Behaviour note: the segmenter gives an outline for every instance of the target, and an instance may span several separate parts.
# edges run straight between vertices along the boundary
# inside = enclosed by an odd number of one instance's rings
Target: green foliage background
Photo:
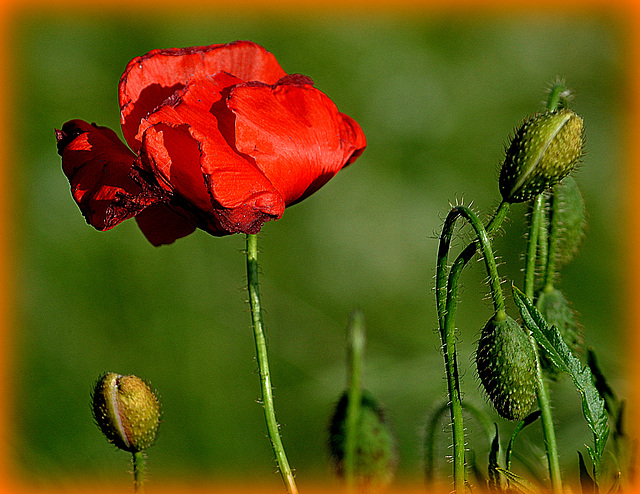
[[[364,129],[369,145],[363,156],[308,200],[287,210],[281,221],[264,225],[260,237],[262,285],[277,410],[288,455],[302,485],[329,476],[325,435],[328,417],[345,384],[345,327],[349,311],[357,306],[365,313],[368,335],[365,386],[387,406],[400,448],[399,478],[403,481],[420,481],[422,432],[428,413],[446,396],[432,287],[438,232],[450,201],[462,200],[489,214],[498,203],[497,170],[508,135],[523,118],[543,108],[544,87],[562,75],[576,95],[573,107],[586,122],[587,154],[577,176],[586,198],[591,222],[582,254],[566,268],[560,285],[579,312],[587,337],[612,385],[623,395],[629,384],[624,363],[623,290],[625,123],[628,95],[625,21],[617,15],[473,12],[368,12],[347,8],[342,11],[256,12],[221,10],[148,12],[88,11],[79,15],[44,9],[16,14],[10,35],[14,59],[11,174],[15,317],[11,451],[17,475],[37,484],[69,484],[79,479],[128,481],[127,455],[108,446],[90,418],[89,387],[102,372],[134,373],[150,381],[163,398],[164,418],[158,442],[149,452],[151,482],[193,482],[204,479],[267,479],[278,483],[263,421],[246,295],[242,235],[215,239],[199,231],[169,246],[152,248],[131,220],[104,234],[86,225],[72,199],[56,153],[53,129],[76,117],[120,130],[116,84],[128,60],[151,49],[210,44],[250,38],[274,53],[286,71],[306,74]],[[465,399],[484,407],[506,434],[513,430],[486,405],[470,360],[480,330],[491,315],[481,264],[466,272],[458,322]],[[577,473],[576,452],[590,441],[577,394],[567,379],[552,389],[562,458],[567,476]],[[520,284],[524,207],[513,207],[504,235],[496,244],[502,275]],[[542,442],[535,425],[520,447],[526,456]],[[486,448],[482,436],[472,439],[479,449]],[[480,426],[467,421],[471,435]]]

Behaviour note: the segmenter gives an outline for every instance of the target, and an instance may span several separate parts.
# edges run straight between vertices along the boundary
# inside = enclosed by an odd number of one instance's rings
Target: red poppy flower
[[[130,61],[119,82],[122,131],[129,148],[110,129],[78,120],[68,121],[56,134],[64,172],[70,181],[73,196],[88,223],[100,230],[106,230],[133,216],[146,237],[155,245],[169,243],[200,228],[217,237],[233,233],[257,233],[266,220],[281,218],[285,208],[308,197],[363,152],[366,142],[363,132],[354,120],[338,111],[334,103],[313,85],[312,79],[297,74],[287,75],[271,53],[253,42],[240,41],[228,44],[180,49],[155,50]]]

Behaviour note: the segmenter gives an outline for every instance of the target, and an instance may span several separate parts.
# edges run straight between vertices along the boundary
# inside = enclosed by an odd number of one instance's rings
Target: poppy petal
[[[87,222],[99,230],[106,230],[135,215],[150,204],[156,202],[160,199],[144,189],[131,175],[135,155],[125,146],[111,129],[90,124],[81,120],[73,120],[64,124],[61,130],[55,130],[58,143],[58,151],[62,158],[63,170],[70,182],[72,194]]]
[[[148,207],[135,217],[137,223],[140,229],[151,244],[155,246],[172,243],[176,240],[192,233],[196,228],[196,226],[175,212],[166,205],[162,204],[157,204]]]
[[[203,78],[190,83],[168,104],[163,106],[143,121],[143,152],[155,173],[165,184],[183,197],[198,209],[215,217],[220,224],[212,226],[214,230],[220,228],[228,232],[256,233],[265,221],[281,217],[284,211],[284,202],[271,183],[258,168],[230,146],[225,134],[233,130],[234,116],[221,101],[221,92],[230,85],[241,81],[227,74],[221,73],[211,78]]]
[[[323,93],[305,82],[304,77],[293,84],[279,84],[274,86],[251,84],[240,85],[233,88],[227,101],[228,108],[236,115],[235,130],[235,144],[238,151],[254,158],[257,166],[269,179],[288,205],[298,202],[317,190],[346,165],[352,162],[365,148],[366,140],[362,131],[356,122],[338,111],[334,103]],[[297,81],[288,75],[288,82]]]
[[[177,49],[168,49],[154,50],[129,62],[121,78],[119,86],[119,96],[123,134],[130,147],[137,152],[141,143],[135,139],[140,121],[160,105],[177,90],[186,85],[194,76],[205,74],[212,75],[222,71],[232,74],[244,81],[259,81],[269,84],[274,84],[286,74],[272,54],[253,42],[245,41],[237,41],[232,43]]]

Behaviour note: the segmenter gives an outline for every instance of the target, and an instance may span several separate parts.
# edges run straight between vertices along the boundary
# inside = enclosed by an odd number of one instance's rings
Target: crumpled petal
[[[87,222],[99,230],[106,230],[135,215],[149,205],[158,202],[161,198],[136,181],[131,174],[135,156],[122,142],[111,129],[91,124],[81,120],[73,120],[64,124],[61,130],[55,130],[58,143],[58,151],[62,158],[63,171],[69,180],[72,194]]]
[[[227,103],[228,107],[236,116],[235,129],[235,145],[238,152],[252,157],[259,168],[282,196],[287,206],[298,202],[317,190],[339,171],[361,154],[366,145],[366,139],[359,125],[352,119],[338,111],[334,103],[323,93],[308,83],[308,79],[301,76],[287,76],[278,85],[250,84],[238,85],[231,90]]]
[[[342,168],[355,160],[367,146],[364,134],[356,122],[340,112],[329,98],[315,88],[311,79],[297,74],[287,75],[271,53],[255,43],[240,41],[228,44],[152,51],[130,62],[120,80],[119,91],[122,130],[131,152],[111,130],[78,120],[67,122],[56,134],[64,170],[71,184],[73,196],[89,223],[102,231],[134,215],[143,233],[153,245],[168,244],[198,228],[217,236],[239,233],[257,233],[265,221],[281,218],[286,206],[300,201],[318,189]]]
[[[176,91],[182,88],[190,80],[200,74],[212,75],[222,71],[232,74],[244,81],[259,81],[269,84],[274,84],[286,74],[272,54],[259,45],[249,41],[237,41],[232,43],[176,49],[166,49],[154,50],[129,62],[120,80],[119,89],[119,96],[123,134],[130,147],[137,153],[141,144],[136,138],[140,121],[148,115]]]
[[[282,217],[285,206],[283,199],[267,177],[256,167],[252,160],[239,154],[227,141],[235,139],[227,133],[234,131],[234,115],[227,109],[222,100],[222,94],[226,89],[242,81],[226,73],[219,73],[212,77],[205,77],[192,81],[155,112],[142,122],[138,138],[143,142],[142,152],[153,171],[163,184],[184,198],[199,210],[207,213],[218,221],[205,228],[212,233],[219,230],[229,232],[256,233],[265,221]]]
[[[155,246],[172,243],[176,240],[190,234],[197,228],[193,223],[187,220],[165,204],[155,204],[140,212],[135,218],[140,229],[151,244]]]

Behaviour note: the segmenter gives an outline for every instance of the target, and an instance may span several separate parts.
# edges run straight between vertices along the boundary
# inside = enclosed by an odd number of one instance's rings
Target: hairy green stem
[[[424,468],[425,480],[430,484],[435,474],[435,462],[436,432],[440,429],[439,424],[443,415],[449,408],[449,402],[443,402],[435,408],[427,424],[424,445]],[[475,406],[463,401],[462,408],[475,418],[484,431],[490,445],[493,438],[494,430],[494,424],[485,413]]]
[[[551,410],[551,404],[547,388],[540,363],[538,347],[535,340],[532,335],[530,338],[536,357],[536,382],[538,403],[541,411],[541,420],[545,446],[547,454],[551,491],[554,494],[559,494],[563,492],[561,473],[558,454],[555,432]]]
[[[544,280],[544,287],[549,289],[553,287],[556,268],[556,262],[557,258],[559,230],[558,209],[559,208],[557,195],[552,194],[549,201],[551,202],[549,210],[550,217],[549,222],[549,231],[547,243],[548,245],[548,253],[546,261],[546,266]]]
[[[551,86],[547,102],[547,109],[550,111],[556,111],[560,107],[566,107],[567,105],[568,91],[566,86],[563,81],[558,81]]]
[[[524,292],[530,300],[534,299],[536,260],[537,259],[538,243],[541,229],[544,225],[543,218],[544,211],[543,207],[544,201],[544,194],[539,194],[533,201],[530,223],[529,233],[525,263]]]
[[[260,379],[262,395],[262,401],[267,428],[279,471],[289,494],[297,494],[297,487],[283,447],[275,414],[272,386],[267,353],[267,345],[264,330],[258,284],[257,235],[247,234],[246,239],[247,275],[249,298]]]
[[[349,491],[353,491],[355,487],[357,434],[361,408],[362,393],[363,356],[365,344],[364,319],[363,314],[356,310],[351,313],[347,330],[348,334],[347,346],[348,350],[349,375],[348,388],[348,404],[346,412],[345,448],[344,463],[344,474],[345,482]]]
[[[454,322],[457,303],[458,287],[459,278],[463,268],[473,257],[479,244],[490,245],[488,241],[488,235],[496,231],[505,219],[509,209],[509,203],[503,201],[487,226],[482,237],[468,245],[458,256],[452,266],[447,277],[447,266],[448,254],[455,220],[460,215],[471,211],[466,208],[456,209],[446,219],[440,239],[438,254],[436,280],[436,297],[439,323],[448,388],[450,412],[452,424],[453,458],[453,474],[455,491],[459,494],[464,493],[466,480],[465,469],[465,446],[462,407],[455,342],[455,326]],[[501,306],[504,311],[504,303],[501,291],[496,292],[492,290],[496,311]],[[499,278],[492,276],[492,288],[495,284],[499,290]],[[495,273],[495,259],[492,253],[489,257],[493,260]],[[475,227],[479,228],[481,224],[477,221]],[[485,262],[489,262],[485,254]],[[491,271],[488,264],[487,269]]]
[[[143,494],[144,490],[144,476],[145,472],[144,455],[143,451],[137,451],[132,454],[133,471],[134,483],[134,491],[138,494]]]
[[[556,439],[548,390],[540,364],[538,345],[533,337],[531,337],[532,346],[536,356],[536,387],[538,402],[541,413],[541,420],[552,492],[556,494],[562,492],[562,484]],[[543,221],[544,194],[540,194],[534,199],[529,232],[529,239],[525,263],[524,293],[530,300],[534,300],[534,284],[535,268],[537,263],[536,256],[541,229],[546,227]]]

